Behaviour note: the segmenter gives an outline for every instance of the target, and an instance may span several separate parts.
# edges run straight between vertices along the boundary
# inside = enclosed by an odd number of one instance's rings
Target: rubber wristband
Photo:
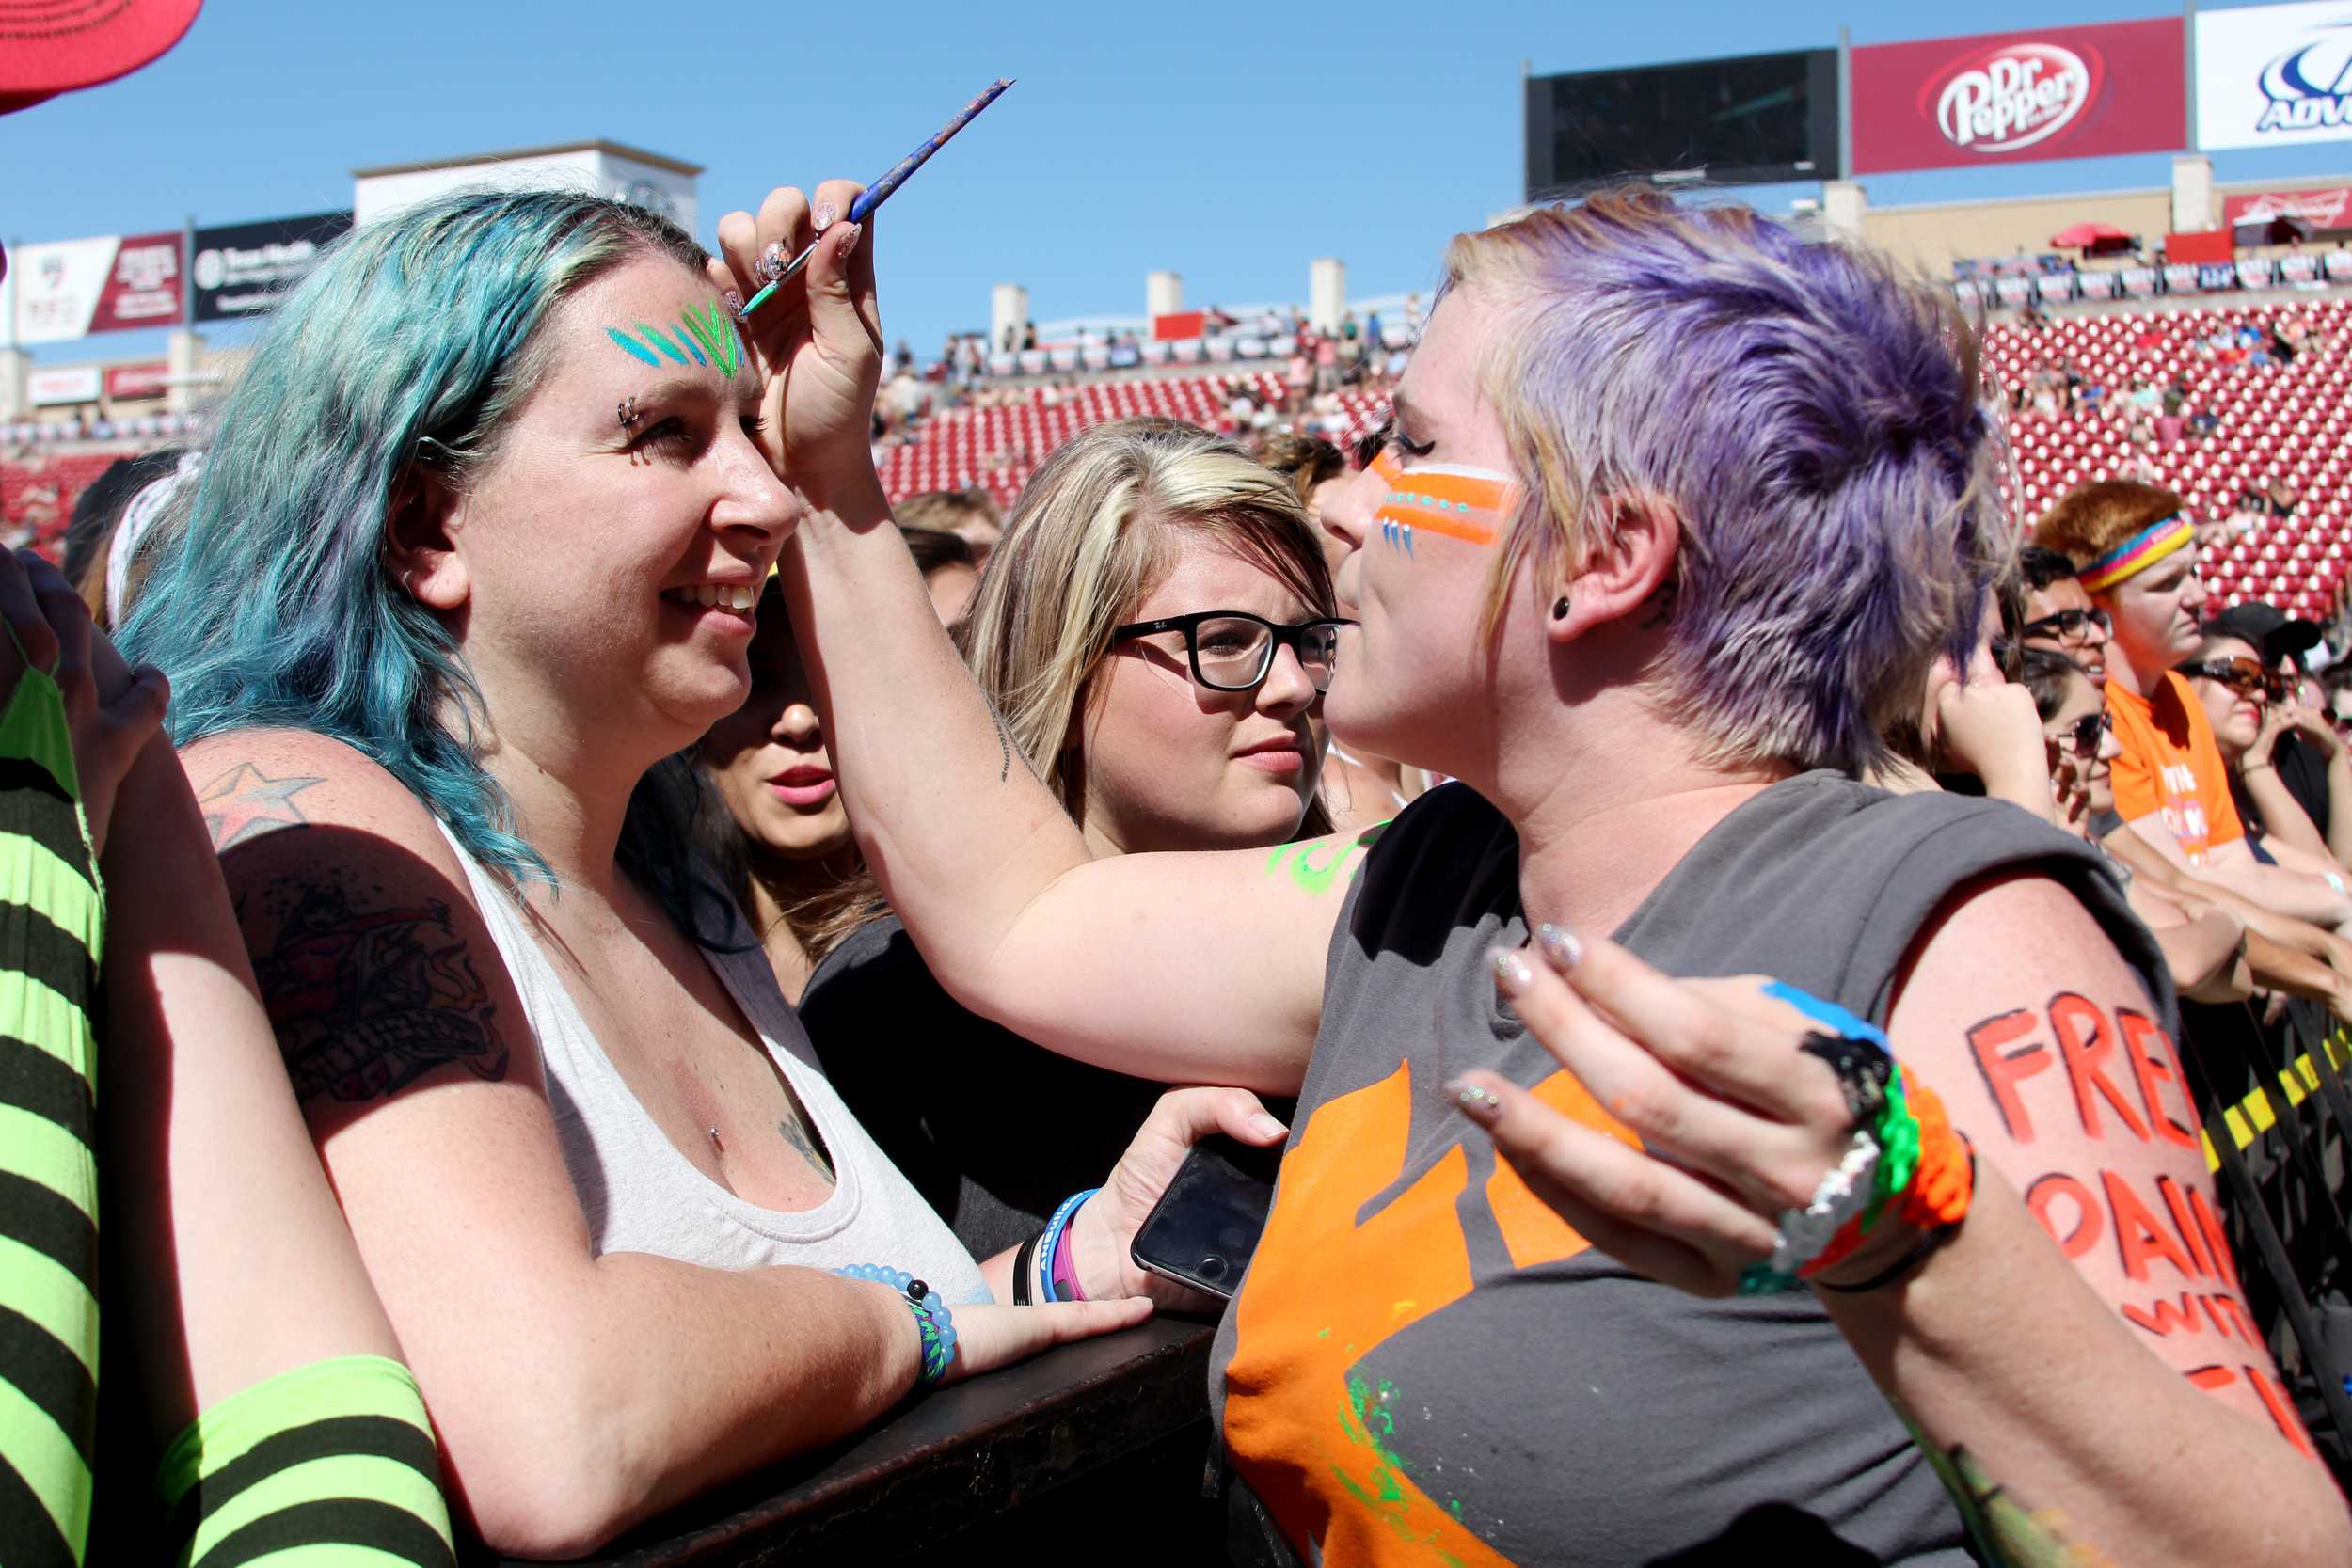
[[[1034,1266],[1037,1249],[1042,1235],[1041,1231],[1025,1238],[1017,1251],[1012,1271],[1013,1306],[1027,1306],[1035,1304],[1030,1272]]]
[[[1049,1270],[1058,1298],[1070,1301],[1084,1301],[1088,1299],[1079,1285],[1074,1262],[1073,1239],[1076,1219],[1078,1211],[1073,1211],[1071,1221],[1061,1229]]]

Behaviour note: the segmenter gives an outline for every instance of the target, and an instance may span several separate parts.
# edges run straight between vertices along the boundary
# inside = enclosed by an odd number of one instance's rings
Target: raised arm
[[[807,510],[781,562],[790,610],[858,844],[935,975],[961,1003],[1050,1048],[1122,1071],[1173,1081],[1225,1083],[1282,1094],[1296,1090],[1314,1037],[1327,949],[1359,846],[1342,837],[1287,851],[1131,856],[1093,863],[1077,828],[1025,766],[940,627],[916,568],[895,532],[866,442],[882,339],[874,294],[872,245],[843,223],[803,276],[754,318],[750,335],[771,380],[767,411],[771,459]],[[720,223],[719,286],[752,293],[756,258],[773,243],[796,253],[817,231],[801,193],[781,190],[754,216],[734,213]],[[858,187],[833,182],[817,190],[818,207],[845,213]]]
[[[572,1556],[707,1486],[855,1430],[893,1407],[915,1384],[920,1345],[911,1314],[886,1289],[801,1267],[724,1273],[636,1253],[596,1255],[556,1135],[528,1022],[453,856],[414,798],[347,748],[313,736],[243,733],[198,743],[183,759],[202,800],[278,1044],[359,1251],[442,1437],[455,1503],[493,1546],[528,1556]],[[964,1307],[956,1314],[969,1371],[1141,1313],[1140,1303],[1091,1303],[1055,1308]]]

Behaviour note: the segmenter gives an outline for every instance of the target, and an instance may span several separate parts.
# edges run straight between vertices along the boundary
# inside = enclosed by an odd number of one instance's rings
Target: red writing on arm
[[[2206,1243],[2193,1215],[2187,1206],[2185,1190],[2169,1176],[2159,1174],[2156,1179],[2157,1191],[2163,1196],[2177,1228],[2201,1274],[2217,1275]]]
[[[2104,1215],[2097,1199],[2087,1185],[2067,1172],[2049,1172],[2037,1179],[2027,1188],[2024,1198],[2031,1213],[2054,1238],[2070,1259],[2079,1259],[2095,1244],[2104,1227]],[[2056,1199],[2069,1199],[2075,1205],[2075,1221],[2063,1232],[2049,1212]]]
[[[2102,1168],[2100,1175],[2113,1223],[2120,1259],[2128,1277],[2140,1283],[2149,1280],[2151,1259],[2161,1257],[2185,1277],[2195,1278],[2201,1274],[2184,1246],[2167,1230],[2157,1213],[2115,1172]]]
[[[2221,1224],[2199,1189],[2192,1187],[2186,1190],[2187,1200],[2192,1213],[2206,1241],[2209,1254],[2215,1259],[2217,1272],[2234,1291],[2242,1291],[2232,1248]]]
[[[2300,1452],[2316,1461],[2319,1457],[2286,1395],[2263,1370],[2249,1364],[2233,1369],[2216,1364],[2199,1368],[2185,1374],[2193,1385],[2210,1393],[2231,1386],[2242,1375],[2262,1401],[2277,1427]]]
[[[2261,1349],[2262,1343],[2241,1304],[2233,1296],[2224,1293],[2183,1291],[2176,1297],[2158,1298],[2144,1307],[2133,1303],[2121,1306],[2120,1312],[2129,1322],[2153,1336],[2203,1335],[2209,1323],[2213,1331],[2223,1337],[2236,1337]]]
[[[2016,1086],[2026,1079],[2047,1069],[2052,1065],[2046,1047],[2038,1041],[2012,1051],[2008,1048],[2034,1032],[2038,1022],[2030,1011],[2020,1009],[1984,1020],[1968,1030],[1967,1036],[1977,1065],[2002,1116],[2007,1132],[2019,1143],[2033,1142],[2033,1123]]]
[[[2184,1148],[2196,1148],[2194,1114],[2185,1086],[2173,1064],[2176,1057],[2167,1032],[2151,1020],[2130,1009],[2117,1009],[2119,1028],[2139,1088],[2151,1126],[2157,1136]],[[2183,1109],[2191,1115],[2188,1122],[2174,1121],[2161,1101],[2159,1085],[2169,1082],[2178,1088]],[[2159,1043],[2165,1048],[2166,1058],[2159,1060],[2151,1047]]]
[[[2067,1071],[2080,1120],[2086,1134],[2095,1139],[2105,1137],[2098,1103],[2103,1099],[2136,1137],[2146,1142],[2150,1133],[2106,1073],[2106,1062],[2117,1046],[2100,1008],[2087,999],[2073,993],[2060,993],[2050,1001],[2049,1017]]]

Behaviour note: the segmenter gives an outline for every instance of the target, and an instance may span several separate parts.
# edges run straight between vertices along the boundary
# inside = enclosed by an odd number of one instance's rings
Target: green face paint
[[[667,330],[638,320],[628,329],[607,325],[607,336],[618,346],[647,366],[659,368],[665,360],[682,366],[691,364],[717,368],[724,378],[731,379],[743,361],[740,342],[733,321],[717,307],[684,306],[681,323]]]

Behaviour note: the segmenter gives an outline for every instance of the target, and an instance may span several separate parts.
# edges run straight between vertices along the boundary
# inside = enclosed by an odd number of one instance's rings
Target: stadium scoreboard
[[[1573,197],[1602,183],[1629,177],[1678,177],[1713,183],[1768,183],[1840,178],[1837,50],[1817,49],[1531,77],[1526,80],[1526,198],[1530,203]]]

